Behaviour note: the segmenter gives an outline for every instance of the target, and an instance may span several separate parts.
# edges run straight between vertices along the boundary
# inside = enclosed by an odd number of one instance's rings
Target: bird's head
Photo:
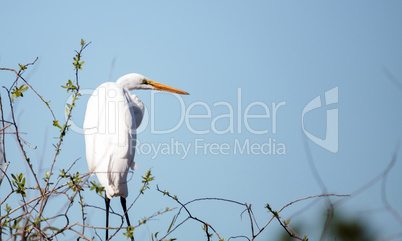
[[[131,90],[138,89],[142,89],[157,90],[186,95],[190,94],[186,92],[172,87],[167,86],[151,80],[147,78],[140,74],[135,73],[131,73],[123,76],[119,78],[116,82],[119,85],[126,88],[131,91]]]

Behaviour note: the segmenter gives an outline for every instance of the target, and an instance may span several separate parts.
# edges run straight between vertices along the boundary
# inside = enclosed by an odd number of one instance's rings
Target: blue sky
[[[72,60],[81,38],[91,42],[84,54],[84,70],[80,72],[80,84],[84,94],[73,114],[73,120],[78,128],[82,125],[89,93],[103,82],[112,81],[127,73],[138,72],[153,80],[187,91],[190,95],[180,97],[165,93],[135,91],[148,108],[148,121],[144,123],[139,138],[143,152],[136,156],[139,167],[129,184],[131,202],[140,186],[141,175],[151,168],[156,178],[151,191],[136,203],[130,215],[134,221],[175,203],[154,191],[156,183],[185,201],[200,197],[222,197],[253,204],[257,220],[262,224],[270,217],[263,208],[266,203],[277,209],[295,199],[323,193],[308,162],[305,146],[307,141],[317,170],[329,193],[348,194],[358,189],[382,172],[389,163],[402,135],[401,113],[402,92],[386,73],[391,73],[397,81],[402,82],[402,31],[400,27],[402,3],[398,1],[187,1],[127,1],[117,2],[71,1],[64,3],[49,1],[41,5],[27,1],[10,2],[2,1],[0,5],[0,67],[16,67],[20,64],[40,58],[24,75],[42,96],[48,100],[58,119],[64,119],[64,104],[69,96],[59,87],[74,76]],[[35,168],[44,172],[53,153],[52,143],[58,131],[51,125],[52,115],[31,91],[16,103],[17,119],[29,142],[39,148],[28,152],[36,162]],[[368,221],[382,238],[399,232],[401,225],[384,207],[381,197],[381,181],[339,206],[340,210]],[[249,225],[239,217],[241,209],[218,203],[200,203],[191,207],[198,216],[211,221],[224,238],[249,233]],[[307,138],[302,129],[302,112],[306,105],[317,96],[324,100],[324,92],[338,87],[338,103],[310,111],[304,118],[306,131],[325,139],[327,109],[338,109],[338,151],[333,153],[319,146]],[[76,159],[81,157],[74,169],[84,173],[88,171],[85,159],[84,136],[72,130],[66,138],[56,170],[68,167]],[[386,190],[389,203],[402,215],[401,175],[402,165],[400,156],[389,175]],[[287,149],[283,154],[243,153],[235,152],[237,146],[248,142],[260,147],[270,142]],[[325,203],[323,199],[302,215],[295,217],[294,222],[304,222],[307,228],[318,224]],[[146,239],[150,232],[164,230],[172,218],[168,216],[149,223],[149,227],[136,230],[136,237]],[[177,142],[189,147],[188,155],[176,152],[166,154],[147,152],[150,148]],[[184,239],[197,235],[199,241],[204,238],[199,224],[189,223],[172,235]],[[104,214],[95,208],[88,211],[90,224],[102,226]],[[6,150],[10,160],[22,161],[16,148],[11,145]],[[2,71],[0,75],[3,85],[10,86],[14,77],[12,73]],[[307,202],[289,208],[283,215],[284,219],[311,203]],[[87,202],[103,207],[103,199],[88,193]],[[273,237],[278,227],[273,225],[259,239]],[[203,145],[230,146],[223,152],[209,149]],[[112,200],[112,205],[117,212],[121,212],[118,200]],[[312,231],[308,235],[314,241],[319,234]],[[281,103],[274,118],[272,110]],[[250,130],[268,131],[260,135]],[[318,220],[306,224],[305,218]],[[155,133],[155,130],[170,132],[165,134]],[[208,132],[201,135],[193,130]],[[9,170],[19,170],[16,165]]]

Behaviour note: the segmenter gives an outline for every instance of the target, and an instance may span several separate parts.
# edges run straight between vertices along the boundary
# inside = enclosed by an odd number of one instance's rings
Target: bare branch
[[[394,209],[390,203],[388,201],[386,192],[388,176],[390,172],[395,164],[396,163],[399,146],[399,143],[398,143],[395,151],[394,152],[392,159],[386,170],[384,171],[382,180],[381,191],[381,196],[382,202],[387,211],[398,221],[401,226],[402,224],[402,218],[399,214],[396,209]]]

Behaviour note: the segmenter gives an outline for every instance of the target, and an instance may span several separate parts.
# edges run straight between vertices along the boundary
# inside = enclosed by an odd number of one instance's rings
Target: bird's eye
[[[147,79],[143,79],[142,82],[142,84],[149,84],[148,80]]]

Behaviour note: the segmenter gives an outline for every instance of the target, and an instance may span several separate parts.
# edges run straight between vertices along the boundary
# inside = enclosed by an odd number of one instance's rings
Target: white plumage
[[[159,90],[188,95],[188,93],[150,80],[139,74],[132,73],[122,76],[115,83],[111,82],[104,83],[97,88],[91,96],[88,102],[83,128],[85,133],[86,155],[89,171],[92,175],[96,174],[101,184],[105,189],[106,195],[107,227],[108,225],[108,212],[110,199],[116,196],[120,196],[123,208],[126,214],[128,224],[130,227],[125,205],[125,199],[128,195],[127,177],[131,169],[134,169],[135,164],[134,160],[137,135],[136,130],[141,123],[144,113],[144,106],[140,99],[135,95],[130,95],[130,91],[136,89],[150,89]],[[108,236],[108,230],[106,230],[106,240]]]

